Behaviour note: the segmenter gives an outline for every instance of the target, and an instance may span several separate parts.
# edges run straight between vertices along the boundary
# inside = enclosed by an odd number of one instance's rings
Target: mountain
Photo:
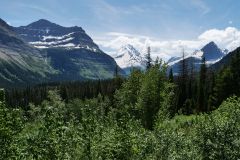
[[[14,28],[10,26],[4,21],[0,19],[0,87],[9,86],[13,87],[16,86],[20,86],[28,84],[32,82],[39,83],[44,82],[48,80],[48,75],[53,75],[57,72],[48,64],[48,60],[43,57],[40,51],[26,43],[14,32]]]
[[[52,80],[57,81],[91,79],[103,79],[112,78],[114,74],[115,69],[117,65],[113,58],[103,52],[99,48],[81,27],[76,26],[72,27],[64,27],[43,19],[41,19],[26,26],[15,27],[14,29],[22,39],[30,44],[36,48],[41,49],[45,58],[49,60],[50,65],[59,72],[57,76],[52,76]],[[120,74],[124,75],[124,71],[119,68]]]
[[[205,57],[206,61],[214,61],[219,60],[225,55],[224,51],[223,51],[220,49],[218,47],[214,42],[211,42],[209,43],[202,48],[201,50],[203,53],[203,57]]]
[[[210,70],[211,69],[214,71],[218,71],[225,67],[229,65],[231,61],[236,55],[240,55],[240,47],[238,47],[238,48],[230,52],[219,61],[214,64],[210,66]]]
[[[202,58],[204,57],[208,66],[210,66],[221,60],[226,54],[227,50],[222,50],[213,42],[209,42],[211,43],[206,44],[202,49],[194,51],[192,54],[188,55],[185,57],[186,63],[187,63],[189,68],[192,67],[193,67],[194,71],[199,71],[202,62]],[[182,62],[183,58],[181,57],[173,57],[168,60],[169,69],[170,67],[171,69],[172,67],[174,75],[179,73],[180,66]]]
[[[0,19],[0,87],[19,87],[23,86],[56,81],[68,81],[92,79],[105,79],[113,77],[117,65],[113,58],[103,52],[99,48],[81,27],[63,27],[43,19],[30,24],[26,26],[16,27],[9,26],[4,20]],[[125,75],[124,71],[119,68],[120,74]]]
[[[117,53],[117,57],[116,55],[115,60],[120,67],[124,70],[126,74],[129,74],[131,69],[131,68],[135,68],[144,69],[145,61],[144,59],[138,50],[135,49],[132,45],[128,44],[121,47]]]

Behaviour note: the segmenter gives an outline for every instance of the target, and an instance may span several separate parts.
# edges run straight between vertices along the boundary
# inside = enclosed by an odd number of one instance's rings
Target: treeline
[[[172,106],[171,111],[173,115],[178,114],[183,114],[188,115],[198,113],[207,113],[214,110],[227,98],[234,95],[240,96],[240,69],[238,66],[240,59],[240,53],[235,53],[235,57],[233,57],[231,63],[217,72],[207,67],[204,56],[203,58],[199,73],[195,70],[194,65],[191,61],[187,61],[183,52],[183,55],[178,75],[174,75],[171,69],[165,78],[171,83],[174,93],[174,97],[172,101]],[[64,101],[68,102],[73,99],[77,98],[82,100],[87,99],[95,98],[100,94],[109,98],[111,102],[114,101],[114,95],[115,91],[120,89],[122,84],[126,79],[119,76],[115,70],[115,78],[107,80],[97,80],[73,82],[53,83],[38,85],[34,87],[28,87],[23,89],[15,88],[6,90],[6,103],[10,106],[19,106],[28,110],[28,104],[32,103],[37,105],[47,98],[47,94],[49,90],[58,90],[61,97]],[[150,47],[146,58],[147,60],[146,65],[148,70],[153,65],[161,62],[151,62]],[[127,80],[131,79],[132,75],[136,74],[136,68]],[[146,74],[141,71],[138,71],[139,75]],[[165,69],[163,72],[167,72],[165,63]],[[137,79],[139,77],[133,77]]]
[[[230,64],[224,67],[218,72],[207,67],[204,56],[203,57],[199,72],[196,72],[193,62],[186,59],[185,58],[184,52],[179,70],[178,75],[173,75],[172,69],[166,74],[167,69],[166,63],[163,72],[169,77],[164,77],[172,84],[172,88],[174,92],[174,97],[172,100],[172,106],[171,111],[172,115],[179,114],[183,114],[187,115],[199,113],[207,113],[214,110],[227,98],[234,95],[240,96],[240,69],[238,66],[240,59],[240,53],[235,53],[235,55],[232,59]],[[122,77],[118,75],[116,70],[114,79],[104,80],[95,80],[72,82],[42,84],[34,87],[28,87],[23,89],[15,88],[6,90],[6,103],[10,106],[19,106],[28,110],[28,104],[32,103],[37,105],[47,98],[47,94],[49,90],[58,90],[61,97],[66,103],[73,99],[77,98],[82,100],[87,99],[96,98],[99,94],[110,99],[112,103],[114,100],[114,95],[115,91],[120,89],[123,82],[127,79]],[[145,56],[147,60],[146,65],[147,70],[158,63],[164,65],[157,58],[156,62],[152,62],[149,48],[147,49],[149,53]],[[139,76],[144,73],[133,68],[133,72],[128,79],[128,82],[130,80],[132,75],[137,74],[134,72],[139,72]],[[239,52],[237,49],[235,52]],[[133,77],[137,79],[139,77]],[[133,85],[138,85],[137,83]]]
[[[23,88],[12,88],[5,91],[6,93],[6,103],[10,106],[18,106],[23,108],[27,108],[28,104],[31,103],[37,104],[41,104],[41,102],[47,98],[47,95],[48,91],[53,90],[58,90],[61,97],[61,98],[67,102],[70,100],[77,98],[82,99],[88,99],[97,97],[100,93],[103,96],[108,96],[111,100],[116,89],[118,89],[121,85],[123,83],[124,79],[119,77],[120,76],[116,76],[114,79],[103,80],[99,80],[77,81],[70,82],[54,83],[49,83]]]

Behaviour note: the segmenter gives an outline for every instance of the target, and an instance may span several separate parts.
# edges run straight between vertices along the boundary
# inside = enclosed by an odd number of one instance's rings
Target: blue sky
[[[150,43],[155,40],[163,42],[170,41],[194,41],[198,40],[200,35],[207,31],[214,29],[225,31],[227,27],[232,27],[238,31],[238,27],[240,23],[240,10],[239,12],[240,1],[234,0],[1,0],[0,12],[1,18],[14,26],[26,25],[32,22],[42,18],[46,19],[64,26],[70,26],[77,25],[83,27],[97,43],[98,41],[102,47],[102,48],[110,52],[117,48],[104,43],[115,40],[120,37],[126,37],[131,39],[135,37],[146,43]],[[163,54],[168,51],[158,51]],[[225,47],[222,43],[220,47]]]

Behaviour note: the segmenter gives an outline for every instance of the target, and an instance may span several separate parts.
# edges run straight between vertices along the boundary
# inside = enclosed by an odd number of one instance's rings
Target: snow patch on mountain
[[[47,36],[43,36],[42,40],[43,39],[45,41],[51,39],[49,40],[55,39],[59,40],[64,39],[71,36],[71,35],[75,33],[76,32],[74,32],[61,36],[53,36],[49,35]]]
[[[73,32],[62,36],[53,36],[51,35],[47,36],[43,36],[41,40],[42,41],[28,42],[31,44],[35,47],[38,48],[42,49],[45,48],[60,48],[77,49],[85,49],[90,50],[94,52],[98,52],[99,49],[95,47],[91,47],[87,45],[77,44],[72,43],[72,41],[76,38],[72,35],[77,32]]]
[[[29,43],[35,46],[35,47],[42,46],[50,47],[54,47],[54,45],[59,45],[57,44],[68,42],[74,39],[73,37],[71,37],[64,39],[60,39],[56,41],[51,41],[49,42],[45,41],[41,41],[31,42]]]
[[[209,66],[216,63],[222,59],[223,57],[220,58],[215,60],[210,60],[206,61],[206,65]]]
[[[202,59],[202,57],[204,53],[202,50],[197,50],[193,52],[191,56],[190,54],[191,57]]]
[[[171,57],[168,61],[168,63],[170,63],[178,60],[182,58],[180,57],[173,56],[175,57]]]
[[[203,52],[201,50],[197,50],[191,54],[186,55],[184,58],[187,59],[192,57],[193,58],[198,59],[202,59]],[[168,65],[171,66],[183,60],[183,57],[175,57],[175,58],[173,61],[171,57],[168,61]]]

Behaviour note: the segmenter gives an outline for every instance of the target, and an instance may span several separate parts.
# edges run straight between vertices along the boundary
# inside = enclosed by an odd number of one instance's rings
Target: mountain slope
[[[46,20],[41,19],[28,25],[14,28],[17,33],[26,41],[37,48],[41,49],[45,52],[44,56],[49,59],[52,67],[59,72],[59,75],[51,78],[54,80],[69,80],[92,79],[101,79],[112,78],[114,74],[115,68],[117,65],[113,58],[101,51],[97,45],[93,41],[85,32],[81,27],[73,26],[75,27],[64,27],[51,22]],[[121,74],[125,73],[119,68]]]
[[[90,50],[84,49],[74,49],[54,48],[50,48],[46,50],[47,52],[47,56],[50,60],[51,65],[52,67],[60,72],[60,74],[51,78],[55,81],[66,81],[90,79],[103,79],[112,78],[114,74],[115,69],[117,65],[113,58],[106,54],[102,52],[97,53],[89,51]],[[124,75],[124,73],[119,67],[120,74]]]
[[[210,66],[215,63],[222,59],[225,55],[225,52],[220,49],[219,48],[214,42],[211,42],[207,44],[202,48],[203,49],[197,50],[191,54],[186,56],[185,59],[187,63],[189,68],[192,67],[193,67],[194,71],[199,71],[201,63],[202,63],[202,58],[204,57],[208,66]],[[173,58],[172,58],[168,61],[169,67],[173,69],[173,73],[178,75],[183,58],[181,57],[175,57]]]
[[[222,59],[211,66],[210,65],[210,69],[215,70],[213,71],[218,71],[225,67],[226,65],[227,67],[230,63],[233,57],[234,59],[234,56],[239,55],[240,55],[240,47],[238,47],[238,48],[231,52],[230,52],[224,57]]]
[[[140,52],[135,49],[132,45],[128,44],[129,45],[122,46],[118,52],[118,54],[115,58],[115,60],[120,67],[124,69],[124,71],[128,74],[130,73],[130,69],[133,67],[135,68],[144,69],[144,65],[145,63],[144,59],[140,53]]]
[[[0,87],[7,86],[21,86],[25,84],[29,84],[32,82],[40,83],[46,81],[49,74],[54,74],[55,72],[53,68],[48,64],[46,59],[44,58],[39,50],[32,47],[20,39],[16,33],[14,32],[14,28],[10,26],[4,21],[0,19]]]

